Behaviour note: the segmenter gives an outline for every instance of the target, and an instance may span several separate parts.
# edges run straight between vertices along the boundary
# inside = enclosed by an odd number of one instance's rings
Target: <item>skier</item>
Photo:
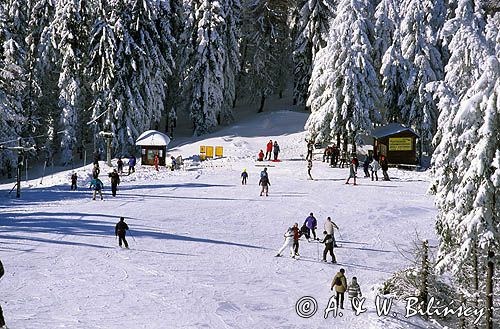
[[[300,229],[301,235],[305,236],[306,239],[309,243],[310,241],[310,231],[306,224],[305,222]]]
[[[294,225],[292,229],[293,231],[293,250],[295,254],[291,257],[296,258],[300,257],[299,252],[299,239],[301,236],[298,226],[298,223],[294,223]]]
[[[353,299],[355,298],[362,297],[362,293],[361,292],[360,287],[357,281],[357,277],[353,277],[351,282],[349,286],[348,287],[348,297],[351,303],[352,308],[354,311],[354,306]]]
[[[341,309],[343,309],[344,298],[344,294],[347,289],[347,280],[344,274],[346,272],[345,271],[342,267],[340,270],[335,276],[332,281],[331,288],[332,292],[335,287],[336,294],[336,298],[335,296],[337,307],[340,306]],[[340,300],[340,305],[339,302],[339,298]]]
[[[306,219],[304,223],[307,227],[309,230],[309,237],[311,232],[312,232],[313,238],[314,240],[318,240],[320,239],[316,237],[316,235],[315,231],[317,227],[317,221],[312,212],[311,212],[309,216]]]
[[[324,163],[326,159],[327,163],[331,159],[332,155],[332,148],[329,146],[328,145],[325,149],[323,156],[323,161]]]
[[[98,191],[99,194],[102,201],[103,199],[102,191],[103,187],[103,184],[101,180],[97,178],[94,178],[90,183],[90,188],[94,190],[93,193],[93,200],[96,200],[96,195]]]
[[[274,161],[277,161],[278,159],[278,155],[280,151],[280,148],[277,142],[278,141],[275,141],[273,147]]]
[[[383,176],[385,181],[390,181],[387,171],[388,171],[388,163],[387,159],[383,154],[380,159],[381,159],[380,164],[381,170],[382,168]]]
[[[171,158],[171,171],[174,171],[176,167],[177,163],[174,157],[172,155]]]
[[[266,197],[268,196],[268,186],[270,186],[271,185],[268,177],[267,174],[263,176],[262,175],[259,182],[259,186],[262,186],[261,193],[260,191],[260,196],[262,196],[264,192]]]
[[[5,322],[5,320],[3,316],[3,312],[0,304],[0,328],[7,328]],[[0,279],[4,274],[4,268],[2,263],[0,260]]]
[[[96,164],[94,164],[93,171],[92,170],[92,175],[93,179],[97,179],[100,173],[100,169],[98,163]]]
[[[71,177],[71,190],[76,190],[77,188],[77,173],[73,173]]]
[[[270,139],[266,146],[266,151],[265,160],[271,160],[271,156],[273,145],[272,139],[271,141]]]
[[[154,159],[154,166],[156,171],[159,171],[158,164],[159,164],[159,160],[158,153],[156,153]]]
[[[307,167],[308,169],[308,175],[310,180],[314,180],[311,174],[312,166],[312,160],[310,159],[309,158]]]
[[[131,172],[135,173],[135,171],[136,159],[134,155],[133,154],[129,160],[128,165],[129,165],[128,172],[129,176],[131,173]]]
[[[294,233],[292,227],[288,228],[284,235],[285,240],[283,245],[279,250],[276,256],[276,257],[280,257],[282,252],[288,247],[290,248],[290,256],[294,257],[293,243],[293,239]]]
[[[110,179],[111,177],[111,182],[112,196],[114,197],[116,196],[117,188],[117,187],[120,183],[120,177],[116,169],[114,169],[112,173],[109,174]]]
[[[306,160],[312,160],[313,156],[314,143],[311,139],[307,144],[307,153]]]
[[[262,172],[261,170],[260,176],[261,178],[265,176],[268,177],[267,167],[266,166],[263,170]]]
[[[126,231],[130,229],[129,228],[128,226],[124,221],[124,217],[120,217],[120,221],[116,224],[115,229],[115,236],[117,236],[119,240],[119,245],[121,248],[122,244],[122,240],[126,249],[128,249],[128,245],[127,241],[125,237],[126,235]]]
[[[331,235],[331,236],[333,240],[333,245],[334,247],[338,247],[335,240],[334,233],[334,229],[340,230],[339,229],[339,227],[332,221],[330,217],[327,217],[327,220],[324,225],[324,229],[327,233],[327,234]]]
[[[365,176],[364,176],[365,178],[370,177],[369,168],[370,164],[370,160],[369,156],[366,156],[363,163],[363,168]]]
[[[118,173],[121,174],[123,173],[123,166],[124,164],[120,156],[117,161]]]
[[[327,231],[322,232],[325,236],[321,242],[325,244],[325,248],[323,252],[323,262],[327,262],[326,258],[328,251],[332,257],[332,263],[336,264],[336,258],[333,251],[333,245],[334,241],[332,236],[330,233],[329,235]]]
[[[258,155],[257,161],[263,161],[264,159],[264,154],[263,150],[260,150],[259,154]]]
[[[380,168],[380,166],[377,158],[375,157],[374,156],[373,160],[370,165],[371,167],[371,180],[373,181],[375,175],[376,181],[378,181],[378,175],[377,173]]]
[[[246,185],[248,176],[248,174],[246,170],[247,169],[243,169],[243,172],[241,173],[242,181],[242,185]]]
[[[350,169],[350,174],[348,178],[345,183],[345,184],[349,184],[350,177],[354,179],[354,184],[352,185],[357,185],[356,182],[356,168],[355,170],[356,163],[355,158],[354,156],[349,167]]]

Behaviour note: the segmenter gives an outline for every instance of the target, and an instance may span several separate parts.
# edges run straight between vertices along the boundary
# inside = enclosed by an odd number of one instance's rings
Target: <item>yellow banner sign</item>
[[[215,156],[218,157],[223,157],[223,147],[221,146],[216,146],[215,149]]]
[[[411,137],[402,137],[400,138],[389,138],[389,151],[409,151],[413,150],[413,142]]]

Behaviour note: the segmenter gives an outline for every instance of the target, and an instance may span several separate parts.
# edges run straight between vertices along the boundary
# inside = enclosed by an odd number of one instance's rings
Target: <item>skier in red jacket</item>
[[[266,152],[265,159],[267,160],[271,160],[271,156],[273,145],[273,143],[271,139],[267,144],[266,148]]]

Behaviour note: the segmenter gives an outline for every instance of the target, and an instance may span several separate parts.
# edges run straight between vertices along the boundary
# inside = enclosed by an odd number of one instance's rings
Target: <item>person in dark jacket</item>
[[[311,214],[306,218],[304,223],[309,230],[309,236],[312,231],[313,239],[315,240],[319,240],[316,236],[315,229],[316,231],[317,225],[317,221],[312,212]]]
[[[389,181],[390,180],[388,174],[388,163],[387,159],[383,154],[380,158],[380,166],[382,170],[384,179],[385,181]]]
[[[128,166],[129,164],[128,173],[130,176],[131,172],[135,173],[135,171],[136,159],[134,155],[131,155],[133,156],[129,159]]]
[[[308,175],[310,180],[314,180],[311,174],[312,166],[312,160],[310,159],[309,158],[307,167],[308,169]]]
[[[117,188],[117,187],[120,183],[120,177],[116,169],[114,169],[112,173],[109,174],[109,176],[111,180],[111,182],[112,196],[116,196]]]
[[[333,249],[334,241],[332,235],[328,234],[327,230],[326,232],[325,230],[323,233],[325,236],[321,242],[325,244],[325,248],[323,254],[323,262],[327,262],[326,258],[328,251],[332,257],[332,263],[336,263],[336,258],[334,254]]]
[[[274,141],[273,149],[274,159],[276,161],[278,160],[278,156],[280,151],[280,148],[277,142],[278,141]]]
[[[365,176],[364,176],[365,178],[370,177],[369,168],[370,164],[370,160],[369,156],[366,156],[363,162],[363,168]]]
[[[314,143],[311,139],[307,144],[307,153],[306,160],[311,160],[312,162],[314,146]]]
[[[99,163],[95,164],[93,168],[92,175],[93,179],[97,179],[100,173],[100,169],[98,164]]]
[[[115,229],[115,236],[117,236],[119,240],[119,245],[121,248],[122,244],[122,240],[126,248],[128,248],[128,244],[126,238],[125,239],[126,233],[126,231],[130,229],[129,228],[128,226],[124,221],[124,217],[120,217],[120,221],[116,224]]]
[[[265,176],[261,176],[259,183],[259,186],[262,186],[261,193],[260,191],[260,196],[262,196],[264,192],[266,197],[267,195],[268,197],[268,186],[270,186],[271,185],[269,179],[267,175],[263,175]]]
[[[77,174],[75,173],[73,173],[71,177],[71,190],[76,190],[77,188]]]
[[[4,327],[6,324],[5,325],[5,320],[3,314],[3,312],[0,304],[0,327]],[[2,263],[0,260],[0,279],[4,274],[4,268]]]
[[[121,158],[120,156],[117,161],[118,173],[121,174],[123,173],[123,168],[124,164],[122,159]]]
[[[299,240],[301,236],[301,235],[300,231],[298,227],[298,223],[294,223],[294,226],[292,227],[293,233],[293,243],[292,247],[296,255],[292,256],[293,258],[301,256],[299,254]]]
[[[346,292],[347,288],[347,280],[344,274],[346,272],[345,271],[342,267],[338,273],[337,273],[332,281],[331,288],[332,292],[335,287],[336,294],[336,298],[335,296],[337,307],[340,307],[340,309],[343,309],[344,297],[344,293]]]
[[[243,172],[241,174],[242,181],[242,185],[246,185],[247,184],[248,174],[246,170],[247,169],[243,169]]]
[[[310,231],[308,227],[307,228],[306,223],[304,223],[301,228],[300,230],[301,234],[301,235],[305,236],[305,237],[309,242],[310,238]]]

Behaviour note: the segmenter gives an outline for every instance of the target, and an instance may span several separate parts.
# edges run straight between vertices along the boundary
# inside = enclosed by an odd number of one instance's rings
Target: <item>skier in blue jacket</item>
[[[309,230],[312,233],[314,240],[319,240],[316,236],[315,229],[316,231],[317,225],[317,221],[312,212],[306,219],[304,223]]]

